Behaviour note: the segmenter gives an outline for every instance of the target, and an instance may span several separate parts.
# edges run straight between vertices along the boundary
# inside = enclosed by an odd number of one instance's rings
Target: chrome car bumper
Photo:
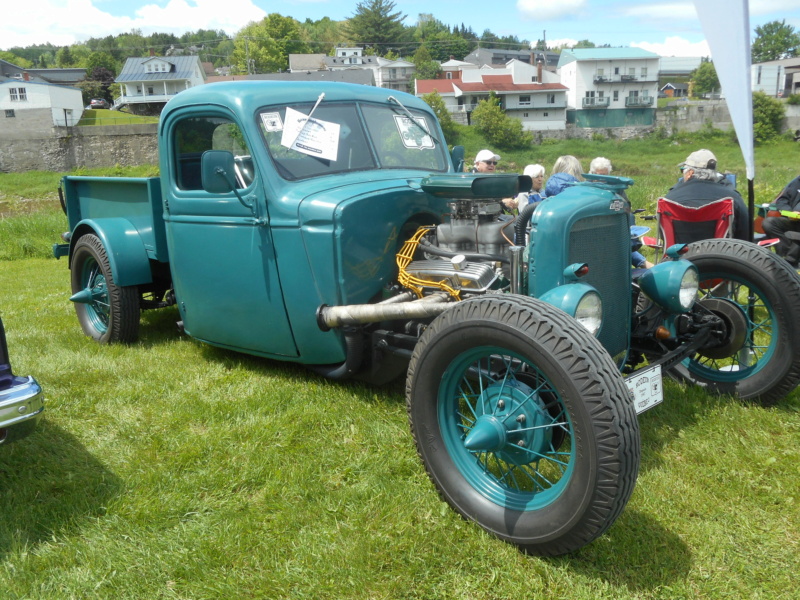
[[[8,428],[36,419],[42,412],[44,408],[44,401],[41,388],[33,377],[14,377],[12,387],[0,391],[0,444],[6,441],[8,434]]]

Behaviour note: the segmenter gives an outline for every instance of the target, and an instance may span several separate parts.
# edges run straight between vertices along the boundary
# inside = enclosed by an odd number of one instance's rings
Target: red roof
[[[566,90],[569,88],[561,83],[514,83],[512,75],[482,75],[482,82],[464,82],[460,79],[449,79],[416,80],[417,94],[427,94],[436,91],[440,94],[447,94],[454,93],[456,87],[463,92],[479,93],[483,92],[487,93],[493,91],[502,93],[515,92],[555,91]]]

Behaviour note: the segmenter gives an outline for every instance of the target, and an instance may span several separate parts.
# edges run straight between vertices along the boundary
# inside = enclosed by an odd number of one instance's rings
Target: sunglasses
[[[498,164],[497,161],[481,161],[488,165],[496,165]]]

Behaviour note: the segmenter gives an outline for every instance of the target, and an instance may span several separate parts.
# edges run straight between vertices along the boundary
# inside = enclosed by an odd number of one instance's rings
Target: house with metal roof
[[[114,108],[119,109],[124,107],[131,112],[139,114],[158,114],[168,100],[182,91],[205,83],[206,75],[202,64],[198,56],[173,56],[167,57],[149,56],[143,57],[128,58],[121,72],[116,78],[116,83],[120,84],[121,94],[119,98],[115,99]]]
[[[480,67],[487,66],[502,68],[511,60],[516,60],[535,66],[537,62],[542,62],[544,69],[552,72],[556,71],[559,58],[559,53],[551,51],[546,51],[526,49],[517,50],[496,48],[488,48],[478,47],[462,59],[466,62],[471,63]]]
[[[569,90],[567,94],[568,109],[567,121],[581,127],[603,127],[648,126],[655,124],[655,104],[659,89],[659,64],[660,58],[657,54],[638,48],[577,48],[562,51],[558,65],[560,80]]]
[[[41,83],[49,83],[66,86],[75,86],[86,79],[86,69],[80,68],[24,68],[4,60],[0,60],[0,78],[5,77],[22,81],[31,81]]]
[[[525,130],[535,131],[548,130],[562,130],[566,128],[567,88],[559,82],[557,75],[544,70],[542,64],[535,66],[512,59],[504,68],[494,68],[489,66],[460,70],[457,77],[428,80],[416,80],[415,95],[420,96],[436,91],[442,98],[446,106],[458,121],[470,123],[472,112],[481,100],[487,100],[492,93],[499,97],[501,107],[509,117],[519,119]]]

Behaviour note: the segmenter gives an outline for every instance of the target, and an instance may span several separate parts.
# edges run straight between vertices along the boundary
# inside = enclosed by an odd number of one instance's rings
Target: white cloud
[[[197,29],[222,29],[231,36],[251,21],[257,21],[265,17],[267,13],[256,6],[252,0],[226,0],[222,6],[217,0],[170,0],[165,5],[149,4],[138,9],[133,18],[126,16],[114,16],[98,8],[92,0],[23,0],[14,6],[14,19],[3,19],[0,23],[0,49],[4,50],[17,46],[25,46],[49,42],[55,45],[67,45],[83,41],[91,37],[101,37],[126,33],[133,29],[141,29],[144,34],[160,32],[180,34]]]
[[[706,57],[711,55],[710,50],[706,41],[694,42],[678,37],[668,37],[662,42],[651,43],[649,42],[631,42],[630,46],[647,50],[666,57]]]
[[[570,16],[574,16],[581,11],[586,5],[586,0],[518,0],[516,6],[523,19],[530,19],[542,21]]]
[[[562,38],[558,39],[549,39],[546,41],[548,49],[554,49],[564,47],[570,48],[575,46],[579,40],[568,38]]]
[[[675,24],[687,18],[694,19],[696,14],[693,2],[660,3],[662,4],[638,3],[621,10],[625,16],[648,20],[665,20],[669,23]]]

